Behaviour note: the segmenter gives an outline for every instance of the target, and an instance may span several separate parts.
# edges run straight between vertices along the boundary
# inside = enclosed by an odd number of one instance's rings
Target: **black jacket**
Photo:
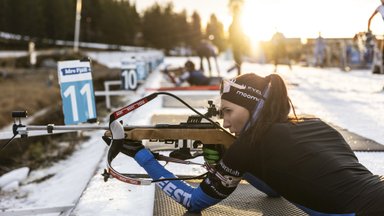
[[[243,173],[248,172],[261,179],[283,197],[292,202],[323,213],[355,213],[363,215],[384,215],[384,177],[374,175],[360,163],[355,155],[340,133],[330,126],[320,120],[307,120],[299,123],[281,123],[273,125],[270,129],[258,143],[250,143],[249,135],[245,134],[236,141],[228,150],[224,156],[222,163],[228,168]]]

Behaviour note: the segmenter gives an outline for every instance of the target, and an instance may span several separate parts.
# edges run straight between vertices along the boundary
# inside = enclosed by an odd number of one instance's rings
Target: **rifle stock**
[[[125,128],[125,136],[127,139],[138,140],[177,140],[181,139],[186,140],[197,140],[205,144],[221,144],[227,147],[235,141],[235,137],[219,129],[215,128],[178,128],[148,127],[140,127],[136,128]],[[111,136],[111,133],[108,129],[104,134],[109,137]]]

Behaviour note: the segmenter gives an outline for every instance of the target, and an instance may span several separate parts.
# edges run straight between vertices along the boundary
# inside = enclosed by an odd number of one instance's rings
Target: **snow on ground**
[[[85,134],[90,136],[91,138],[80,146],[78,148],[72,156],[65,160],[59,162],[50,167],[39,170],[32,171],[29,176],[16,191],[12,193],[8,192],[1,192],[0,197],[0,209],[13,209],[39,207],[56,206],[66,205],[75,203],[87,185],[89,180],[93,175],[101,159],[104,157],[105,147],[99,137],[103,135],[102,131],[98,131],[96,132],[86,132]],[[51,176],[47,180],[40,182],[35,180],[37,180],[48,176]]]
[[[299,68],[294,74],[289,76],[291,81],[299,84],[298,88],[293,88],[290,92],[293,101],[298,107],[301,112],[313,114],[320,117],[341,127],[346,128],[351,131],[374,140],[380,143],[384,144],[384,131],[378,128],[382,128],[384,120],[384,91],[382,91],[384,84],[384,75],[373,74],[369,71],[365,70],[359,70],[348,72],[343,72],[337,69],[328,70]]]
[[[105,147],[101,139],[102,132],[86,132],[91,136],[90,140],[82,144],[76,152],[66,160],[45,169],[32,171],[29,176],[15,192],[0,192],[0,209],[14,209],[63,205],[78,204],[71,215],[152,215],[154,192],[154,186],[136,186],[122,183],[114,179],[104,183],[100,174],[105,167]],[[347,72],[332,68],[323,69],[294,66],[292,70],[285,66],[279,66],[278,71],[286,81],[289,87],[289,93],[297,112],[303,114],[311,114],[363,136],[384,144],[384,93],[382,89],[384,85],[384,75],[376,75],[367,70],[355,70]],[[161,100],[156,99],[149,105],[144,105],[141,110],[123,121],[130,124],[148,124],[150,115],[157,113],[181,113],[187,110],[179,108],[156,110],[156,107],[161,107]],[[384,174],[384,153],[357,153],[360,161],[376,174]],[[122,172],[143,173],[142,169],[129,157],[118,156],[112,165]],[[246,63],[242,66],[244,72],[253,72],[264,76],[273,72],[274,66]],[[196,174],[204,171],[198,166],[192,166],[187,169],[184,165],[169,164],[169,168],[179,174]],[[146,84],[149,88],[159,87],[159,82],[164,80],[159,72],[154,72],[149,78]],[[104,61],[117,66],[122,57],[115,54],[113,58],[107,58],[108,55],[97,54],[92,57],[102,56]],[[186,58],[173,58],[165,58],[165,64],[182,66]],[[224,59],[219,59],[220,71],[223,74],[227,68],[232,67],[232,62]],[[142,90],[137,93],[137,98],[127,98],[127,103],[132,102],[149,93]],[[50,174],[54,175],[45,181],[31,184],[34,180]],[[198,58],[190,58],[198,65]],[[233,71],[228,77],[234,76]]]

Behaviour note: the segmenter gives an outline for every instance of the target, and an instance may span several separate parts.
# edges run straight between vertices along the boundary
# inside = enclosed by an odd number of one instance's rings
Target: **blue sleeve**
[[[249,173],[245,173],[243,176],[243,180],[244,179],[253,186],[270,197],[280,197],[280,195],[271,188],[264,182],[258,178],[253,175]]]
[[[190,211],[195,212],[199,212],[203,209],[213,205],[221,201],[221,199],[216,199],[209,196],[202,190],[200,186],[196,188],[192,187],[184,181],[180,180],[174,180],[170,181],[162,181],[155,184],[160,187],[166,194],[177,202],[181,204]],[[155,159],[153,155],[150,151],[146,149],[142,149],[135,155],[135,159],[139,165],[143,167],[151,178],[155,180],[163,178],[175,178],[176,176],[172,173],[167,170]]]

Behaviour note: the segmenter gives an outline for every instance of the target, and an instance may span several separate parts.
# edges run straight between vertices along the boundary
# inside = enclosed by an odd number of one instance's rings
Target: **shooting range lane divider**
[[[133,91],[121,90],[110,90],[110,86],[117,85],[121,86],[121,81],[119,80],[111,80],[109,81],[104,81],[104,91],[95,91],[95,96],[105,96],[105,101],[106,107],[109,111],[111,108],[111,101],[110,97],[113,96],[133,96],[135,93]]]
[[[104,96],[105,98],[106,107],[109,111],[111,108],[111,103],[110,96],[134,96],[138,91],[140,86],[145,83],[151,73],[155,71],[164,60],[164,55],[158,52],[150,51],[134,53],[125,52],[123,56],[119,63],[115,64],[115,67],[119,67],[121,69],[120,76],[120,80],[114,80],[104,81],[104,91],[96,91],[94,96]],[[110,90],[110,86],[119,86],[121,90]]]

